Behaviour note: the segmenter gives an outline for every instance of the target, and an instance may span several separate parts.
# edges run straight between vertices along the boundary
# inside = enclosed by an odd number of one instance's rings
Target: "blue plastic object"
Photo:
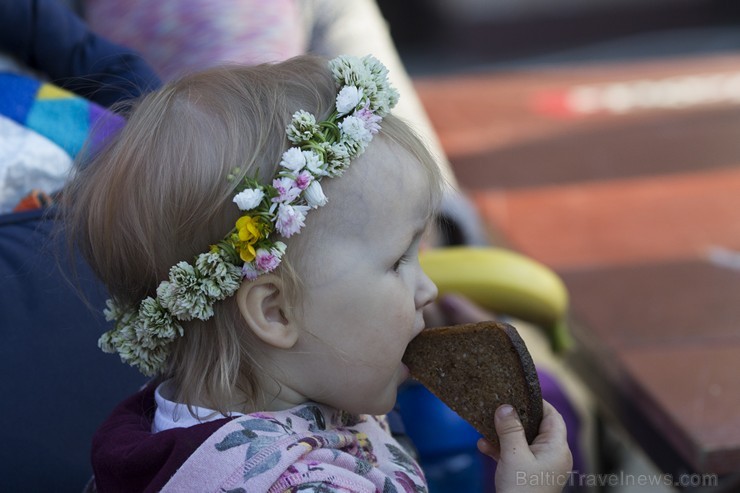
[[[431,493],[476,493],[488,491],[492,488],[495,463],[477,450],[477,442],[481,435],[470,425],[418,382],[409,382],[399,390],[397,406],[405,426],[406,432],[418,450],[420,462],[428,481]]]

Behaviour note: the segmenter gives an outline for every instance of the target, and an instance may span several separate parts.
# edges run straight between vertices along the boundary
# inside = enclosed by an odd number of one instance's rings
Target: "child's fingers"
[[[539,460],[545,461],[556,466],[562,471],[570,471],[573,465],[572,456],[567,441],[567,432],[564,420],[554,407],[547,402],[543,400],[543,419],[540,426],[539,433],[532,444],[531,450],[535,457]]]
[[[477,443],[478,450],[482,453],[492,458],[497,462],[500,458],[500,448],[488,440],[484,438],[480,438]]]
[[[564,420],[554,407],[548,402],[543,400],[543,418],[540,425],[538,434],[532,444],[533,448],[537,445],[537,448],[551,444],[559,444],[567,441],[567,432]]]
[[[500,443],[500,456],[503,461],[508,457],[513,458],[516,456],[522,457],[522,454],[532,455],[528,445],[523,427],[517,413],[511,405],[505,404],[496,409],[494,423]]]

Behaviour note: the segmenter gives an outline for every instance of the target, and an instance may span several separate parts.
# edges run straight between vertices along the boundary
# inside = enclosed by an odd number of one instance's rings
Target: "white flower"
[[[306,167],[313,175],[318,177],[326,175],[326,165],[319,154],[312,150],[303,151],[304,159],[305,157]]]
[[[367,128],[363,119],[353,116],[347,116],[339,125],[343,135],[350,141],[361,142],[367,145],[372,139],[372,133]]]
[[[117,350],[113,342],[113,334],[116,329],[111,329],[113,330],[108,331],[101,335],[98,341],[98,346],[103,352],[111,354],[116,352]]]
[[[161,282],[157,289],[157,297],[162,306],[169,311],[172,316],[184,321],[196,318],[203,320],[210,318],[213,314],[211,304],[206,293],[202,289],[200,280],[194,267],[186,262],[181,261],[169,270],[169,281]]]
[[[325,175],[332,177],[338,176],[350,165],[350,152],[346,145],[340,142],[331,144],[327,143],[322,143],[321,147],[324,152],[325,158],[327,165]]]
[[[283,153],[281,163],[280,161],[280,166],[290,170],[295,173],[299,172],[306,164],[306,159],[303,153],[298,147],[292,147]]]
[[[150,297],[146,297],[142,302],[139,308],[139,318],[140,322],[135,329],[138,341],[144,348],[150,349],[154,349],[159,346],[171,342],[177,335],[182,335],[180,326],[174,322],[171,316],[161,305],[158,301]]]
[[[136,356],[133,354],[136,350],[136,339],[135,326],[138,322],[138,316],[133,318],[126,324],[119,324],[115,330],[108,332],[109,336],[109,343],[119,355],[123,361],[127,362]],[[103,342],[102,336],[99,345]]]
[[[169,278],[171,282],[177,285],[179,289],[187,289],[190,287],[197,285],[198,280],[195,269],[192,265],[184,261],[181,261],[171,268],[169,272]]]
[[[264,197],[264,192],[260,189],[246,189],[234,196],[233,202],[237,204],[238,208],[243,211],[248,211],[254,209],[260,204]]]
[[[210,277],[219,277],[223,275],[228,264],[224,261],[219,253],[215,252],[210,252],[201,254],[196,258],[195,267],[201,276]]]
[[[106,321],[126,324],[130,321],[130,319],[136,315],[136,310],[124,309],[113,300],[108,298],[106,301],[106,307],[103,311]]]
[[[224,299],[223,293],[218,284],[213,278],[206,278],[201,281],[201,288],[205,295],[212,300]]]
[[[286,244],[280,241],[276,241],[273,245],[272,252],[281,259],[286,250],[287,246]]]
[[[354,111],[361,102],[363,95],[363,91],[355,86],[351,85],[342,88],[339,92],[336,98],[336,106],[338,114],[341,115]]]
[[[328,201],[319,182],[317,181],[313,181],[304,192],[303,196],[309,206],[313,208],[317,208],[325,205]]]
[[[383,64],[372,55],[367,55],[362,57],[362,61],[365,66],[373,76],[377,83],[387,80],[388,71],[384,64]]]
[[[157,299],[159,299],[161,304],[168,310],[176,304],[177,291],[177,287],[172,283],[168,281],[162,281],[158,286],[156,290],[157,295]]]
[[[298,110],[293,116],[290,124],[287,126],[286,131],[288,138],[292,143],[299,144],[310,141],[313,137],[313,136],[319,132],[319,128],[313,115],[303,110]]]
[[[188,293],[189,295],[183,296],[183,306],[188,308],[187,315],[182,317],[177,317],[183,320],[189,320],[193,318],[201,320],[207,320],[214,316],[213,306],[212,303],[208,297],[206,291],[202,288],[196,293]]]
[[[372,133],[365,124],[365,121],[361,118],[353,116],[347,116],[339,125],[341,132],[341,141],[346,147],[353,157],[362,154],[373,137]]]
[[[398,93],[393,87],[387,87],[374,93],[370,98],[371,107],[378,115],[383,116],[387,114],[390,110],[398,102]]]
[[[140,310],[145,313],[143,319],[138,312],[132,316],[124,316],[126,322],[119,322],[114,329],[103,334],[97,343],[106,352],[117,352],[122,361],[138,368],[144,375],[151,376],[163,371],[168,353],[167,345],[169,341],[165,342],[158,340],[157,335],[163,333],[175,337],[182,334],[182,328],[176,322],[172,322],[170,329],[151,323],[155,320],[159,320],[160,315],[150,313],[152,298],[147,298],[141,303]],[[147,323],[156,328],[150,332],[147,328]],[[170,317],[164,312],[160,312],[166,318]],[[149,315],[153,315],[153,320],[148,320]],[[155,307],[154,311],[162,310]],[[170,325],[165,320],[163,324]]]
[[[354,56],[344,55],[335,58],[330,61],[329,65],[336,82],[340,86],[356,86],[362,88],[368,87],[374,84],[374,79],[373,75],[360,58]]]
[[[278,209],[276,224],[276,228],[283,237],[288,238],[294,234],[299,233],[305,223],[305,213],[308,211],[309,207],[296,205],[294,206],[283,203],[281,203]]]
[[[162,371],[164,367],[168,353],[163,347],[159,347],[152,351],[147,352],[146,356],[139,357],[137,361],[133,363],[139,367],[140,372],[146,376],[153,376]]]
[[[201,288],[213,301],[222,300],[232,295],[239,289],[241,278],[241,269],[222,258],[220,254],[213,252],[199,255],[196,261],[196,268],[201,274]]]

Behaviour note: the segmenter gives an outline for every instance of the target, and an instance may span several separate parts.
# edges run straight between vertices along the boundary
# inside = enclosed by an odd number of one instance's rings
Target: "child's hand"
[[[500,451],[485,439],[479,440],[478,447],[481,452],[495,459],[497,463],[495,482],[497,493],[525,492],[530,493],[550,493],[561,492],[568,483],[568,475],[572,467],[572,457],[567,443],[565,423],[561,415],[547,402],[543,402],[543,419],[540,425],[539,433],[531,445],[527,444],[523,428],[516,412],[509,405],[503,405],[495,411],[495,426],[500,442]]]

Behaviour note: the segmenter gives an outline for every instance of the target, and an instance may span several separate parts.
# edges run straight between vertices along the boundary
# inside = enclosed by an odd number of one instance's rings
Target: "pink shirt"
[[[324,493],[368,493],[383,492],[414,493],[428,491],[421,468],[390,435],[385,418],[366,415],[353,415],[318,404],[305,404],[285,411],[256,413],[234,419],[217,430],[190,456],[163,488],[162,492],[203,491],[215,492],[219,491],[282,492],[315,491],[306,487],[311,486]]]

